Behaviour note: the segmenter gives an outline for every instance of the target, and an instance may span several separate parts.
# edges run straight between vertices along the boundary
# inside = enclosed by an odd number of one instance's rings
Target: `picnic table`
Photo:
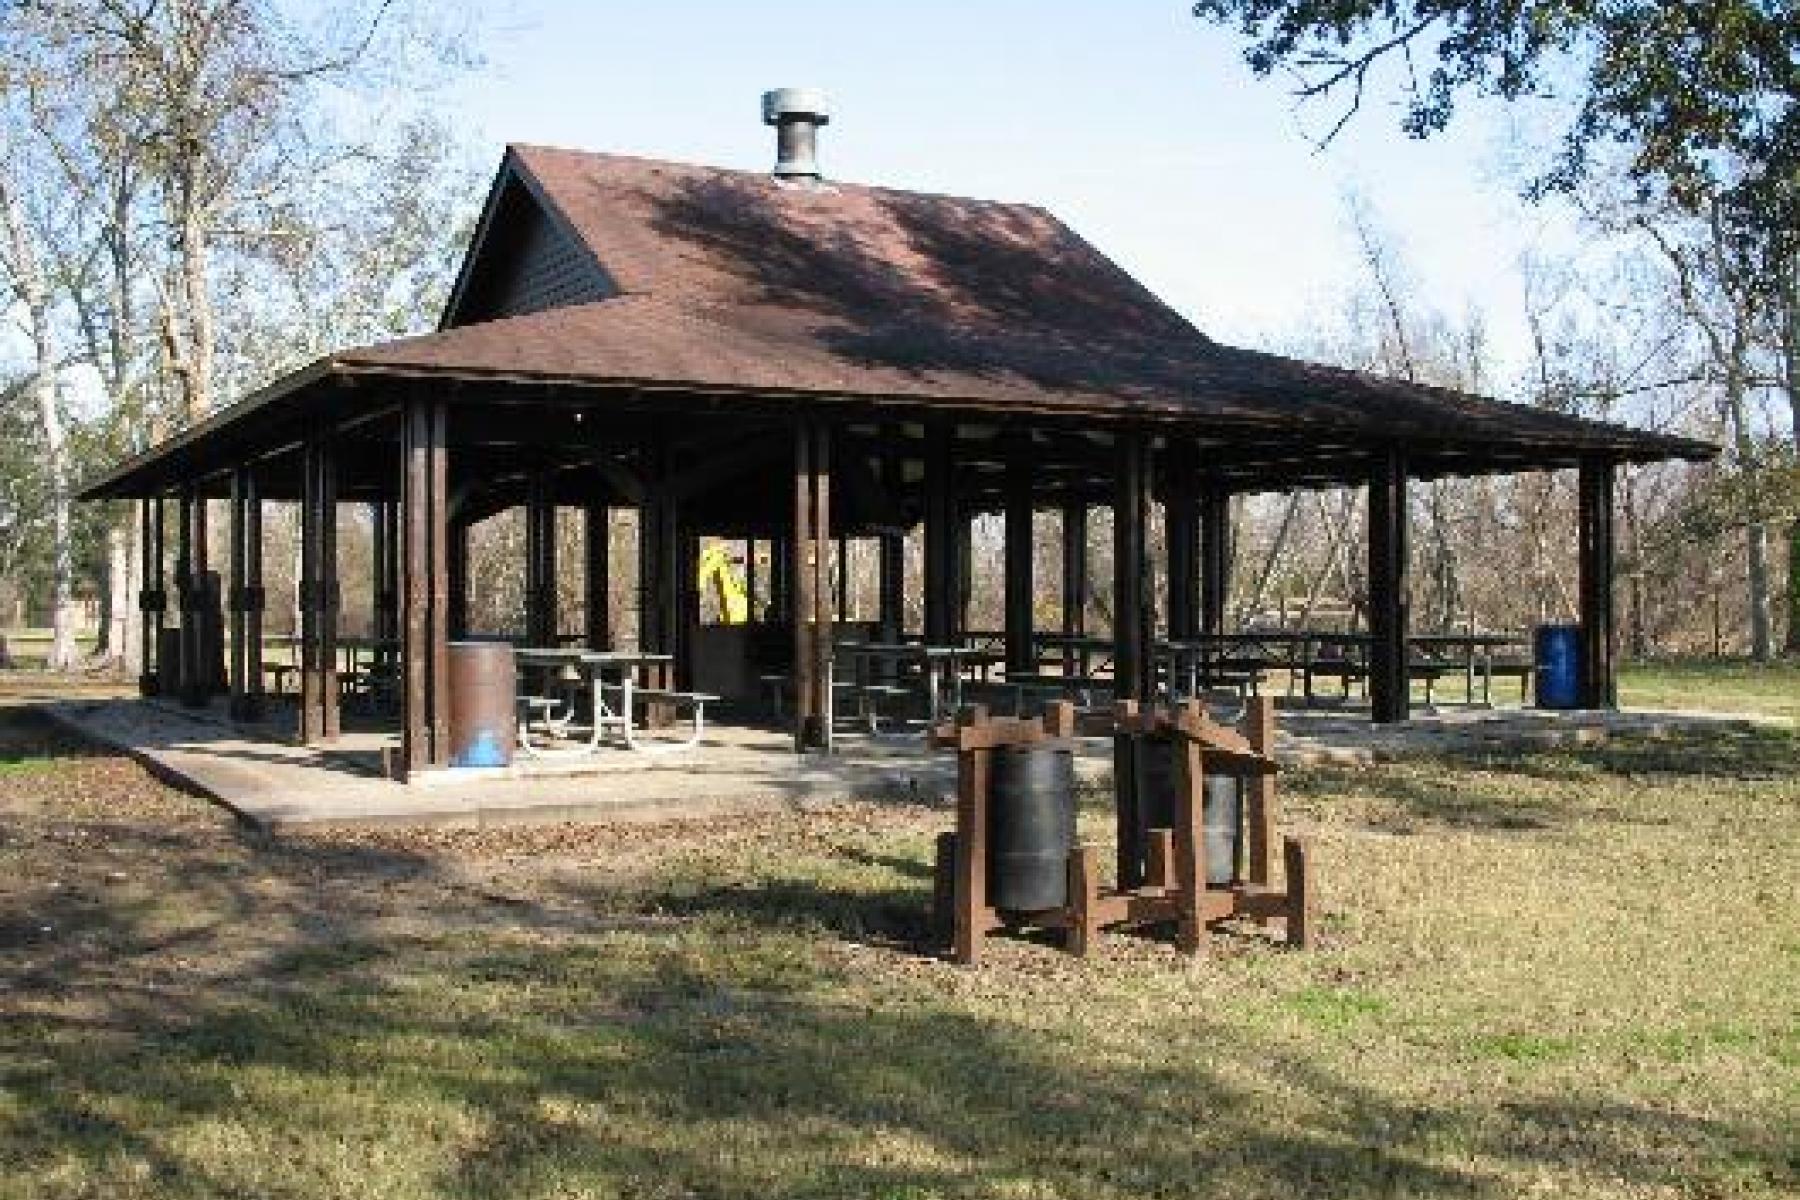
[[[1476,680],[1480,680],[1483,704],[1491,704],[1493,677],[1497,674],[1512,674],[1520,678],[1522,701],[1534,668],[1528,656],[1505,656],[1505,651],[1529,650],[1530,640],[1520,635],[1497,632],[1468,631],[1459,633],[1427,633],[1408,637],[1409,647],[1418,652],[1408,669],[1425,675],[1428,703],[1432,702],[1431,690],[1436,677],[1460,671],[1464,675],[1466,699],[1474,704]]]
[[[1172,690],[1184,684],[1191,696],[1197,687],[1247,676],[1252,690],[1261,674],[1273,670],[1288,670],[1290,696],[1297,681],[1308,704],[1316,698],[1316,682],[1321,678],[1337,678],[1347,696],[1352,681],[1367,679],[1373,638],[1366,632],[1311,630],[1245,630],[1199,637],[1166,644],[1164,652],[1170,664]],[[1531,670],[1529,663],[1506,657],[1503,651],[1529,646],[1526,639],[1511,633],[1470,631],[1411,634],[1408,638],[1408,676],[1425,682],[1427,703],[1434,702],[1433,690],[1439,678],[1459,673],[1464,677],[1467,701],[1475,704],[1478,683],[1482,703],[1491,703],[1493,677],[1498,674],[1516,674],[1527,681]]]
[[[909,668],[923,692],[928,718],[933,723],[960,710],[963,693],[963,668],[965,663],[983,652],[959,645],[939,646],[914,641],[894,642],[851,641],[837,644],[836,655],[850,660],[852,667],[851,687],[860,714],[867,720],[872,710],[871,702],[891,686],[876,682],[876,667],[891,664],[902,677]]]
[[[1101,671],[1110,669],[1115,648],[1113,638],[1090,634],[1041,631],[1033,634],[1041,656],[1049,656],[1054,652],[1060,652],[1064,674],[1090,677]]]
[[[717,698],[701,693],[684,693],[659,685],[674,657],[665,653],[619,650],[597,651],[574,647],[526,647],[514,651],[521,678],[520,702],[526,712],[520,727],[520,748],[528,757],[543,758],[589,754],[600,750],[605,733],[618,733],[627,748],[643,752],[685,749],[696,746],[704,729],[704,704]],[[688,703],[692,713],[691,734],[683,741],[651,745],[640,741],[636,733],[637,703]],[[555,741],[574,741],[574,746],[537,745],[531,739],[535,732]],[[539,692],[523,686],[533,675],[547,685]],[[639,673],[658,676],[658,683],[639,684]],[[580,705],[584,692],[589,702],[584,723]]]

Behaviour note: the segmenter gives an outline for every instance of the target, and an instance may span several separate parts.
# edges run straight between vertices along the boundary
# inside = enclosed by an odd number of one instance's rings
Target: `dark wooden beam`
[[[828,551],[832,543],[832,499],[833,457],[832,434],[826,426],[814,424],[811,474],[813,550],[811,554],[815,575],[812,592],[814,602],[811,676],[814,695],[811,707],[815,724],[815,744],[826,750],[831,749],[833,734],[833,657],[836,615],[827,579]]]
[[[956,531],[960,521],[955,500],[953,426],[936,420],[927,427],[924,479],[924,638],[929,645],[948,645],[960,623],[953,615],[960,594],[957,563],[959,538]]]
[[[470,634],[469,611],[471,578],[470,573],[470,560],[472,525],[461,519],[447,516],[446,542],[447,546],[446,576],[448,637],[452,639],[466,638]]]
[[[1410,679],[1408,667],[1408,565],[1407,460],[1396,446],[1383,455],[1369,477],[1368,530],[1369,617],[1371,640],[1368,684],[1372,719],[1380,724],[1405,721],[1410,713]]]
[[[881,641],[896,642],[905,631],[905,535],[900,529],[889,528],[878,532],[878,616]],[[885,431],[880,449],[879,480],[892,505],[897,508],[904,488],[903,436],[898,426],[888,426]]]
[[[585,562],[584,581],[585,641],[590,650],[610,650],[612,643],[609,603],[611,567],[610,560],[610,510],[602,505],[590,505],[583,509]]]
[[[167,598],[164,553],[165,512],[163,499],[158,496],[140,501],[140,549],[142,557],[142,584],[139,601],[142,624],[140,694],[147,696],[155,695],[160,691],[158,673],[160,645],[166,620]]]
[[[1009,675],[1028,674],[1038,669],[1033,639],[1034,567],[1033,445],[1029,434],[1020,430],[1012,435],[1007,464],[1007,489],[1004,534],[1004,619],[1006,670]]]
[[[401,766],[406,773],[447,766],[450,756],[448,721],[448,648],[450,617],[450,538],[447,491],[448,477],[445,401],[439,395],[414,394],[404,405],[401,456],[401,539],[403,662]]]
[[[1061,621],[1062,632],[1067,635],[1078,635],[1086,632],[1086,611],[1089,592],[1088,532],[1088,509],[1086,503],[1065,503],[1062,508]],[[1065,648],[1063,655],[1063,670],[1065,674],[1086,673],[1087,655],[1071,646]]]
[[[264,600],[262,561],[262,508],[253,471],[247,464],[234,469],[230,516],[230,581],[231,652],[229,678],[231,715],[238,721],[258,720],[263,713],[262,644]]]
[[[1202,489],[1199,500],[1200,575],[1199,622],[1201,632],[1214,636],[1225,631],[1230,584],[1231,542],[1230,493],[1214,484]]]
[[[815,693],[813,677],[816,661],[814,646],[815,595],[818,583],[815,564],[813,473],[814,436],[811,425],[801,421],[795,426],[793,465],[794,494],[793,523],[790,538],[791,567],[790,573],[793,601],[793,649],[792,680],[795,750],[802,753],[813,745],[817,715],[814,710]]]
[[[1581,461],[1578,479],[1579,589],[1581,644],[1580,702],[1583,708],[1609,709],[1617,706],[1616,675],[1616,645],[1613,602],[1615,562],[1614,505],[1615,464],[1607,458],[1586,458]]]
[[[557,599],[557,508],[549,477],[542,471],[533,474],[529,482],[526,506],[526,615],[527,637],[534,646],[553,647],[560,632]]]
[[[203,632],[203,614],[206,602],[205,585],[206,502],[190,488],[182,491],[179,498],[176,581],[180,612],[179,659],[178,663],[179,697],[184,706],[199,707],[205,705],[209,694]]]
[[[305,744],[334,740],[339,734],[338,688],[336,654],[337,617],[339,598],[336,557],[336,468],[331,437],[322,432],[308,438],[303,449],[300,606],[302,623],[301,640],[299,738]]]
[[[1144,431],[1134,428],[1120,432],[1114,506],[1114,657],[1115,697],[1120,701],[1145,701],[1151,697],[1153,686],[1148,608],[1150,595],[1146,531],[1149,504],[1150,442]],[[1145,876],[1145,841],[1138,816],[1139,786],[1138,739],[1121,735],[1114,738],[1114,759],[1118,857],[1117,878],[1122,888],[1142,886]]]
[[[1167,587],[1166,607],[1168,634],[1171,639],[1188,639],[1200,632],[1201,619],[1199,597],[1200,481],[1197,448],[1187,439],[1172,437],[1167,444],[1164,459],[1164,490]]]

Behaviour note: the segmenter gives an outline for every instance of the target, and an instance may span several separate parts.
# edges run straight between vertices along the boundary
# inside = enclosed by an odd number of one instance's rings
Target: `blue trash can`
[[[1535,630],[1534,645],[1535,700],[1537,707],[1548,709],[1573,709],[1580,706],[1581,650],[1581,627],[1576,624],[1539,625]]]

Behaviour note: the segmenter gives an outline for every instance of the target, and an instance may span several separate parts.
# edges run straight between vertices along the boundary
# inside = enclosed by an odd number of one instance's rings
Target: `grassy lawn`
[[[1723,663],[1699,660],[1682,662],[1629,664],[1620,672],[1620,700],[1627,706],[1760,713],[1800,724],[1800,661],[1786,660],[1764,665],[1746,661]]]
[[[1800,736],[1783,728],[1737,732],[1716,743],[1629,743],[1497,761],[1453,761],[1289,777],[1287,820],[1315,840],[1324,888],[1323,949],[1293,954],[1253,928],[1219,932],[1198,964],[1150,940],[1113,935],[1088,963],[1032,943],[996,941],[989,966],[960,970],[922,954],[930,836],[949,816],[925,807],[848,804],[822,815],[745,818],[698,826],[322,834],[270,843],[16,709],[0,709],[0,1196],[496,1197],[1791,1196],[1800,1185]]]

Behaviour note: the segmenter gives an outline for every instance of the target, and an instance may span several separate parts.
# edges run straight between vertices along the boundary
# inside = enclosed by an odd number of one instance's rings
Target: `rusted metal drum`
[[[1073,749],[1066,741],[1052,741],[997,749],[993,752],[989,791],[989,836],[988,895],[990,905],[1003,911],[1024,912],[1062,907],[1068,902],[1067,861],[1075,842],[1075,806]]]
[[[1234,777],[1209,774],[1203,780],[1202,828],[1208,886],[1220,887],[1228,885],[1239,875],[1243,780]],[[1176,789],[1180,784],[1175,754],[1180,743],[1170,738],[1145,738],[1139,756],[1139,827],[1146,835],[1149,829],[1173,827]]]
[[[460,641],[448,643],[448,705],[451,767],[493,767],[510,765],[517,740],[516,671],[513,646],[497,641]]]

